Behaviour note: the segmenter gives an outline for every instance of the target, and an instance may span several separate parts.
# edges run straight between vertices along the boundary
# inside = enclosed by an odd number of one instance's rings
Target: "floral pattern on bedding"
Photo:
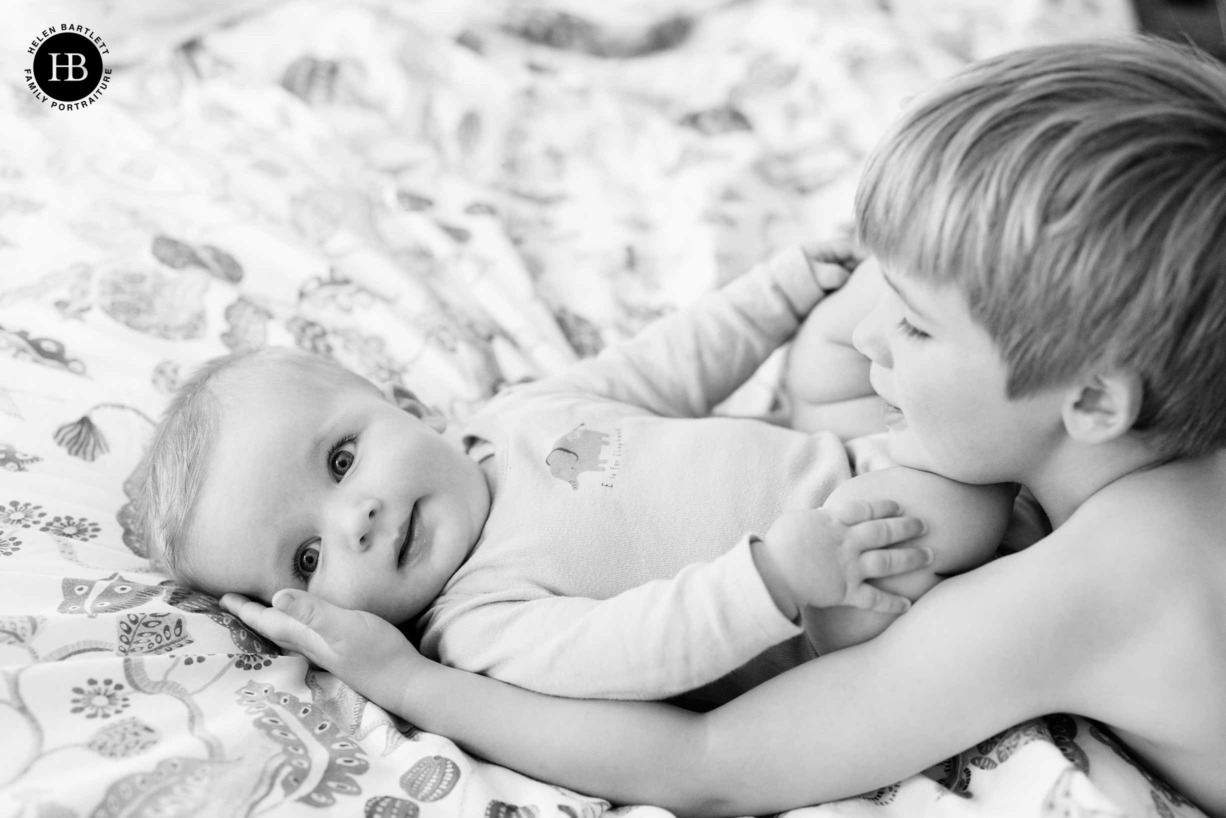
[[[600,6],[573,2],[239,2],[202,11],[180,3],[183,20],[119,2],[97,7],[96,27],[124,54],[103,103],[68,115],[42,112],[9,71],[0,85],[6,136],[0,151],[0,663],[0,815],[249,815],[484,816],[488,818],[668,814],[652,806],[612,806],[488,764],[392,716],[243,627],[210,597],[182,589],[150,567],[131,522],[131,472],[169,395],[194,366],[215,355],[277,343],[330,355],[396,395],[412,391],[459,423],[506,384],[558,370],[728,279],[784,241],[845,232],[858,164],[902,97],[971,58],[1025,42],[1125,28],[1123,2],[916,0],[896,3],[680,0]],[[857,798],[799,811],[816,815],[1198,815],[1182,797],[1134,764],[1096,724],[1056,715],[994,736],[930,771]],[[746,407],[768,407],[774,389],[768,373],[737,396]]]

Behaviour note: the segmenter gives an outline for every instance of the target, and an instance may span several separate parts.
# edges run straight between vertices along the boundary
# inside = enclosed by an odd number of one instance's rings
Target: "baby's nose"
[[[363,498],[351,506],[347,511],[343,512],[343,520],[341,529],[338,533],[339,539],[350,548],[361,553],[368,549],[372,543],[374,524],[377,516],[381,509],[381,502],[374,498]]]

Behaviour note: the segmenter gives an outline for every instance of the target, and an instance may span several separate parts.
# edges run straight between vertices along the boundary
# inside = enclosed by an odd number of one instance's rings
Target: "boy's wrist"
[[[789,586],[766,541],[755,535],[750,535],[750,548],[753,562],[772,600],[781,614],[792,623],[799,622],[800,610],[794,599]]]
[[[423,696],[423,688],[429,688],[431,672],[441,666],[421,656],[407,641],[404,648],[389,655],[383,665],[360,692],[373,702],[403,718],[413,722],[420,714],[422,700],[429,701],[429,695]]]

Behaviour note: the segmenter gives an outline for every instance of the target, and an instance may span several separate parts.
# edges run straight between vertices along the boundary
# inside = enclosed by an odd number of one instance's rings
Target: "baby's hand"
[[[301,654],[317,666],[333,673],[364,695],[378,702],[385,697],[379,687],[392,665],[391,658],[420,658],[410,643],[397,628],[382,618],[366,612],[341,608],[305,591],[281,590],[272,599],[273,607],[268,607],[237,594],[226,594],[220,600],[222,607],[283,648]]]
[[[868,584],[866,580],[904,574],[930,564],[933,557],[930,548],[890,547],[923,534],[924,523],[916,517],[903,516],[897,503],[885,499],[829,502],[822,508],[784,514],[772,525],[763,539],[754,544],[754,559],[772,597],[784,615],[794,620],[805,606],[825,607],[848,606],[895,614],[907,611],[911,601]]]
[[[855,269],[866,257],[850,239],[829,239],[820,241],[803,243],[800,248],[819,286],[827,293],[844,286]]]
[[[853,438],[847,441],[845,445],[852,467],[853,476],[858,476],[869,472],[898,466],[889,453],[887,433],[877,433]]]

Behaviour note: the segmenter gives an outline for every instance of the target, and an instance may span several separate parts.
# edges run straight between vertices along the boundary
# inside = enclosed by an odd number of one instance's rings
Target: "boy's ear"
[[[1130,371],[1114,371],[1106,374],[1093,374],[1070,388],[1063,409],[1063,418],[1066,429],[1070,436],[1079,442],[1091,444],[1103,443],[1122,436],[1132,428],[1140,411],[1143,395],[1143,386],[1139,376]]]
[[[441,413],[421,401],[412,391],[395,384],[392,388],[391,401],[401,409],[417,417],[431,429],[440,433],[446,429],[446,420]]]

